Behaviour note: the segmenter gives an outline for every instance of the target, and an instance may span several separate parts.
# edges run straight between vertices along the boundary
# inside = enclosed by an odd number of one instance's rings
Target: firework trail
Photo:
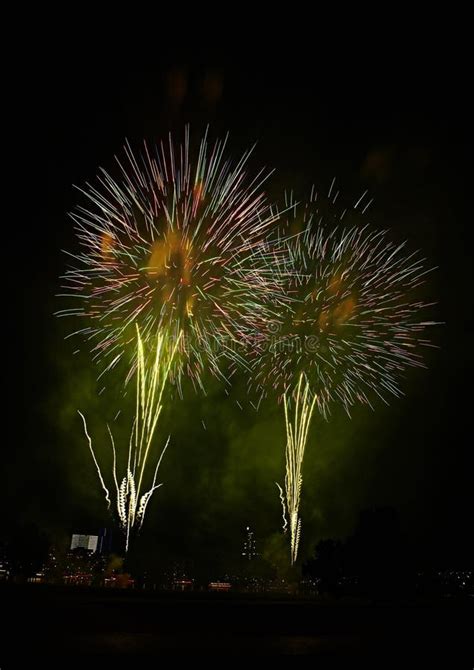
[[[262,170],[254,175],[248,174],[249,150],[235,163],[225,156],[227,138],[210,146],[205,135],[194,160],[187,128],[184,143],[175,146],[170,136],[168,142],[150,148],[145,142],[141,154],[134,154],[127,142],[123,157],[117,158],[118,176],[114,177],[102,169],[95,183],[81,190],[86,202],[71,214],[81,249],[80,253],[68,254],[73,263],[63,277],[66,293],[61,293],[73,306],[58,312],[57,316],[78,317],[82,323],[71,335],[82,334],[103,374],[124,362],[127,381],[135,372],[136,358],[130,345],[135,340],[135,324],[139,325],[145,348],[153,347],[158,333],[166,336],[168,345],[180,339],[169,377],[180,389],[183,376],[189,377],[194,385],[203,389],[203,373],[206,368],[221,378],[228,362],[243,364],[246,343],[268,318],[269,295],[275,290],[261,244],[274,218],[261,187],[269,175]]]
[[[278,274],[283,275],[289,300],[280,304],[279,317],[268,328],[267,336],[255,352],[252,382],[260,385],[264,397],[272,388],[284,402],[287,435],[286,456],[286,505],[290,519],[292,564],[296,558],[301,524],[297,514],[300,496],[302,460],[313,408],[317,407],[324,418],[328,418],[331,404],[338,403],[350,414],[350,409],[357,401],[373,407],[373,396],[387,403],[387,395],[402,396],[400,384],[407,367],[425,367],[419,349],[430,345],[424,331],[435,322],[419,318],[432,303],[423,302],[416,293],[430,271],[418,253],[406,253],[405,243],[395,244],[388,237],[386,231],[373,230],[367,225],[348,221],[362,203],[363,197],[355,204],[353,212],[335,213],[332,185],[328,200],[322,202],[313,192],[307,205],[287,204],[292,214],[285,223],[283,234],[273,244],[286,250],[286,267],[276,267]],[[291,393],[295,401],[295,415],[289,419]],[[329,217],[324,214],[329,203]]]
[[[288,512],[290,533],[290,553],[292,565],[296,562],[298,551],[301,528],[301,520],[299,516],[299,509],[302,485],[302,467],[305,448],[312,415],[316,401],[316,396],[311,396],[309,385],[306,380],[302,389],[304,375],[301,373],[295,393],[294,409],[292,405],[291,395],[285,394],[283,399],[285,412],[285,420],[287,441],[286,442],[286,470],[285,483],[286,503],[281,486],[277,483],[283,510],[284,532],[287,530],[286,507]]]
[[[128,447],[126,471],[120,483],[117,473],[117,453],[114,438],[109,426],[107,425],[110,438],[113,457],[112,474],[116,492],[116,510],[120,525],[125,535],[125,551],[128,551],[131,531],[135,528],[139,530],[143,523],[148,504],[153,494],[162,484],[157,484],[158,471],[169,443],[169,436],[156,462],[150,487],[146,490],[144,482],[147,477],[147,471],[152,450],[152,444],[162,407],[163,394],[169,377],[170,369],[180,341],[179,336],[170,355],[166,351],[163,334],[158,335],[152,362],[148,364],[139,328],[136,325],[137,354],[136,378],[137,382],[136,397],[136,411]],[[82,419],[89,446],[109,508],[111,504],[110,493],[107,487],[94,451],[84,415],[78,411]]]

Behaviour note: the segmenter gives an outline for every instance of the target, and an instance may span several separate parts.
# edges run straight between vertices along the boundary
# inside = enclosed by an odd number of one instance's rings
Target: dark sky
[[[315,422],[305,464],[305,487],[303,497],[303,552],[308,553],[318,538],[349,535],[363,507],[389,505],[395,507],[414,550],[423,555],[446,557],[452,563],[466,563],[472,555],[472,449],[471,444],[472,304],[471,240],[472,208],[468,203],[468,85],[466,68],[438,57],[407,60],[385,58],[383,53],[359,63],[349,58],[336,67],[317,54],[281,66],[269,61],[236,67],[220,60],[156,63],[125,68],[104,58],[94,61],[37,57],[17,80],[22,152],[18,206],[10,226],[17,241],[12,323],[22,325],[6,356],[16,392],[11,399],[15,430],[5,453],[7,529],[31,522],[55,537],[74,530],[93,530],[108,519],[75,409],[79,406],[96,418],[113,410],[97,400],[93,373],[71,356],[76,346],[63,340],[64,329],[52,315],[57,307],[54,296],[66,261],[60,250],[75,248],[68,213],[78,201],[72,185],[93,179],[98,166],[110,167],[124,141],[159,140],[170,130],[181,132],[186,121],[198,135],[209,122],[213,136],[231,131],[230,149],[238,153],[257,140],[253,164],[277,169],[267,189],[271,198],[278,198],[286,187],[305,193],[313,183],[326,190],[334,176],[350,201],[368,187],[374,200],[369,219],[375,225],[389,229],[394,240],[408,239],[412,248],[421,248],[438,270],[429,281],[428,294],[439,300],[435,317],[447,323],[431,335],[439,348],[428,353],[428,370],[409,372],[404,388],[407,397],[373,413],[365,407],[356,410],[352,422],[337,410],[329,423]],[[236,387],[230,402],[212,382],[208,399],[190,394],[168,410],[166,418],[173,439],[161,474],[166,483],[153,501],[142,541],[147,547],[177,556],[226,556],[238,551],[243,525],[253,524],[263,547],[280,528],[280,508],[273,481],[282,478],[284,428],[279,410],[268,403],[260,412],[240,411],[233,401],[243,395],[243,387]],[[101,420],[93,421],[101,445]]]

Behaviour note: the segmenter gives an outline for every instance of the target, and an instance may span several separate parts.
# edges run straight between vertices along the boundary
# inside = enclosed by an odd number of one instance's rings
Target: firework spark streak
[[[282,507],[283,531],[285,534],[287,529],[288,524],[286,516],[286,505],[285,500],[284,493],[282,488],[278,482],[275,482],[276,485],[278,489],[281,503]]]
[[[159,332],[173,341],[183,332],[170,374],[180,390],[182,376],[188,376],[196,387],[203,388],[202,374],[205,368],[221,378],[226,363],[241,363],[235,344],[243,345],[267,317],[265,306],[273,289],[261,244],[275,218],[261,189],[268,176],[263,170],[251,176],[248,169],[250,150],[234,163],[225,156],[226,139],[209,146],[205,135],[194,162],[187,128],[183,145],[176,145],[170,140],[152,148],[144,143],[141,154],[134,154],[128,144],[124,148],[124,158],[117,158],[119,175],[115,178],[102,169],[96,183],[80,189],[87,202],[71,214],[82,252],[68,255],[73,263],[63,278],[67,292],[60,295],[73,301],[73,306],[59,311],[56,315],[80,317],[81,327],[69,335],[82,334],[103,374],[125,361],[127,381],[134,375],[136,359],[128,345],[135,340],[135,324],[139,324],[144,344],[147,348]]]
[[[290,395],[285,394],[283,399],[285,412],[286,438],[286,469],[285,482],[286,506],[282,487],[277,483],[282,504],[284,524],[283,529],[285,533],[287,528],[286,509],[289,517],[291,565],[295,563],[297,558],[301,529],[301,520],[299,516],[299,511],[302,483],[302,468],[305,449],[312,416],[316,401],[316,396],[312,397],[308,383],[301,373],[294,395],[294,403]]]
[[[102,489],[104,490],[106,500],[108,509],[110,508],[111,502],[110,497],[110,493],[106,485],[102,475],[101,470],[96,458],[95,453],[92,446],[92,441],[87,429],[86,419],[82,413],[78,409],[78,414],[80,415],[83,422],[84,431],[86,436],[93,460],[98,474]]]
[[[114,438],[109,426],[107,425],[110,438],[113,457],[112,474],[116,491],[116,509],[120,525],[125,535],[125,550],[128,551],[132,528],[141,529],[148,504],[155,490],[162,486],[162,483],[156,484],[158,471],[169,443],[169,436],[156,462],[150,488],[144,491],[144,483],[152,449],[152,444],[162,407],[163,394],[168,380],[171,366],[181,338],[181,333],[170,352],[166,349],[164,335],[158,335],[152,363],[148,364],[140,332],[137,325],[136,329],[137,345],[137,356],[136,377],[137,381],[136,402],[136,412],[128,446],[126,471],[120,483],[117,473],[117,454]],[[91,442],[84,415],[78,411],[83,421],[84,429],[101,484],[109,508],[111,503],[109,490],[106,485]]]

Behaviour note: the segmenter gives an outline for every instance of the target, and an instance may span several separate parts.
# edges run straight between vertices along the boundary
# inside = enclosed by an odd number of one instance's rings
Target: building
[[[98,547],[98,539],[99,539],[97,535],[89,535],[73,534],[70,547],[71,550],[82,548],[80,549],[86,549],[87,551],[96,552]]]
[[[65,584],[86,586],[97,585],[102,585],[106,564],[106,559],[96,551],[80,546],[76,546],[66,554],[63,570],[62,579]]]
[[[194,587],[193,580],[185,578],[180,579],[174,579],[172,583],[172,589],[176,591],[192,591]]]
[[[214,582],[209,582],[208,587],[209,591],[216,592],[227,592],[231,590],[232,586],[230,582],[216,581]]]
[[[104,578],[104,586],[107,588],[125,589],[130,588],[134,588],[135,584],[135,580],[131,578],[129,574],[125,573],[126,574],[112,574]]]
[[[98,553],[102,554],[102,555],[106,554],[110,554],[112,551],[112,531],[107,528],[103,528],[99,530],[97,549]]]
[[[10,567],[8,561],[4,558],[0,558],[0,581],[6,581],[9,579],[10,575]]]
[[[242,553],[242,557],[246,560],[252,560],[257,558],[258,554],[256,550],[256,543],[253,531],[251,529],[248,525],[246,528],[246,533]]]

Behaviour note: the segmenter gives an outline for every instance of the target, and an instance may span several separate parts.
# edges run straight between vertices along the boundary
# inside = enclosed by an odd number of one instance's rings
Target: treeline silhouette
[[[344,541],[337,539],[323,539],[316,544],[314,554],[302,567],[303,578],[321,594],[335,597],[348,596],[359,596],[380,599],[389,599],[409,597],[416,595],[468,595],[473,593],[472,579],[474,572],[466,567],[453,566],[449,569],[439,564],[436,556],[421,560],[412,543],[402,531],[397,513],[392,507],[378,507],[364,510],[360,513],[359,520],[354,533]]]

